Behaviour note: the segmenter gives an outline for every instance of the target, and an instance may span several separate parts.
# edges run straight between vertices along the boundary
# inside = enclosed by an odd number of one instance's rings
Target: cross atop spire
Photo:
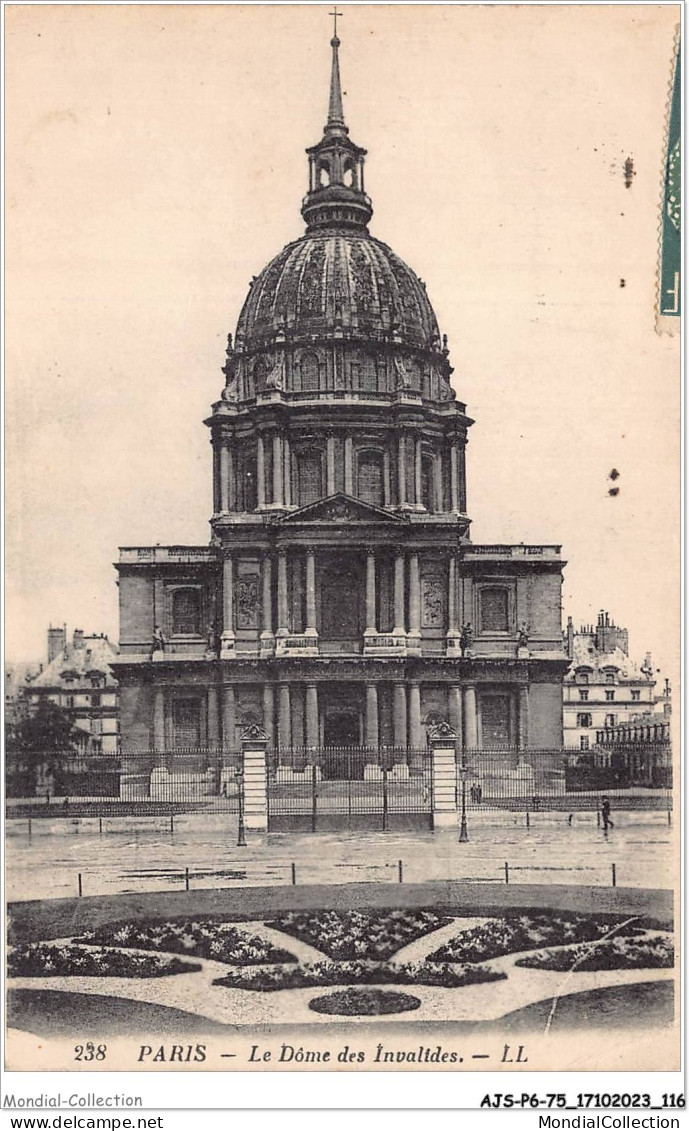
[[[328,115],[326,127],[326,132],[333,128],[340,130],[345,128],[342,99],[338,52],[340,41],[337,35],[337,19],[344,14],[339,12],[336,7],[330,14],[334,19],[334,34],[331,40],[332,53],[332,62],[330,88]]]

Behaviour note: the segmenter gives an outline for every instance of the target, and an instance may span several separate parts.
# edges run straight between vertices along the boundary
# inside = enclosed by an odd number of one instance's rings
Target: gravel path
[[[456,917],[450,923],[404,946],[393,955],[393,960],[397,963],[420,961],[461,932],[488,923],[489,919],[485,917]]]

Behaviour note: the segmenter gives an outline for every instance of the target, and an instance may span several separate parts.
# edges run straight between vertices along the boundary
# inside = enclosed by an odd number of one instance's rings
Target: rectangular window
[[[615,690],[606,690],[605,695],[606,701],[614,701],[615,697]]]
[[[636,702],[640,701],[640,694],[641,696],[640,690],[633,690],[631,691],[631,695],[632,701]]]
[[[606,673],[605,679],[606,685],[610,685],[615,683],[615,674],[611,672]]]
[[[616,724],[616,714],[607,714],[606,717],[606,724],[605,722],[606,727],[614,727]]]
[[[587,713],[581,713],[577,715],[577,726],[584,728],[591,727],[592,723],[592,719],[591,714]]]
[[[201,595],[199,590],[194,588],[185,588],[174,591],[172,595],[172,635],[201,635]]]
[[[584,672],[578,672],[577,675],[577,682],[583,685],[587,685],[589,681],[589,677],[588,673]]]
[[[579,692],[581,702],[582,701],[588,701],[589,693],[588,689],[584,689],[586,690],[580,690]]]
[[[510,746],[510,697],[506,695],[487,695],[482,697],[480,705],[482,746],[487,747]]]
[[[197,748],[201,741],[201,703],[199,699],[192,698],[174,699],[172,706],[173,744],[175,748]]]
[[[480,590],[480,620],[481,632],[485,633],[496,632],[507,632],[509,628],[508,590],[504,588],[491,587]]]
[[[101,703],[101,697],[100,693],[95,693],[91,695],[91,705],[94,707],[100,707]]]
[[[582,751],[586,751],[590,749],[590,744],[588,736],[580,736],[580,748]]]

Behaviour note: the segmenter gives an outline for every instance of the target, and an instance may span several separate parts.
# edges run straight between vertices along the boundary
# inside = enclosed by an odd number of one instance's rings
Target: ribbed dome
[[[330,229],[311,232],[285,247],[254,281],[237,324],[237,345],[248,352],[275,340],[276,333],[284,332],[293,340],[331,334],[340,327],[346,338],[373,339],[394,333],[395,339],[418,348],[439,350],[440,344],[437,321],[422,283],[409,267],[386,245],[362,230]]]

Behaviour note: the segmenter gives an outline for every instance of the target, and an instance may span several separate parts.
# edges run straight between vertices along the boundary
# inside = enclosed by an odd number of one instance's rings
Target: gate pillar
[[[263,833],[267,831],[268,821],[267,777],[266,766],[267,734],[260,726],[252,725],[242,735],[243,795],[243,812],[244,824],[247,831]]]
[[[457,824],[456,753],[457,732],[449,724],[442,722],[429,731],[429,742],[432,758],[432,793],[433,803],[432,816],[434,829],[455,828]]]

